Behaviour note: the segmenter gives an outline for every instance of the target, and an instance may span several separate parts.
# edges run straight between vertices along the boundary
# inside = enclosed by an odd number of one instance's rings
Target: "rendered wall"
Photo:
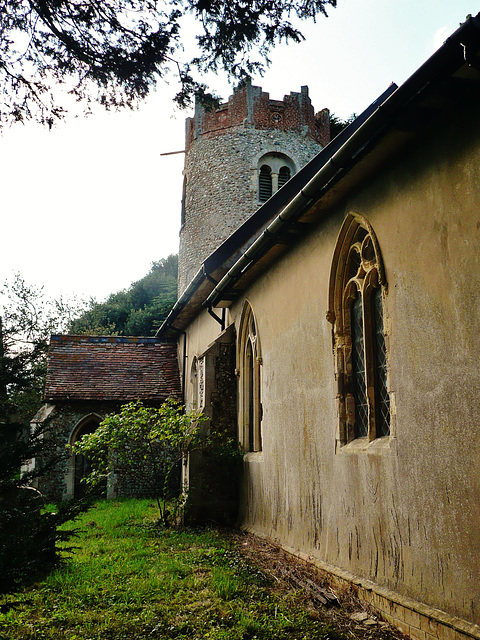
[[[422,603],[410,610],[439,609],[454,637],[460,627],[480,623],[478,579],[480,572],[480,451],[479,354],[480,282],[479,259],[480,211],[480,129],[477,118],[465,112],[460,120],[444,125],[439,136],[432,137],[398,160],[329,217],[245,292],[254,312],[262,351],[263,451],[244,456],[245,475],[240,524],[342,574],[370,581],[380,593],[390,593],[388,602],[403,601]],[[392,435],[363,446],[358,440],[336,451],[335,386],[331,326],[326,320],[330,268],[336,240],[346,213],[357,212],[369,220],[380,244],[389,287],[384,306],[392,413]],[[447,637],[419,625],[415,638]],[[243,299],[229,310],[238,330]],[[471,636],[480,637],[480,627],[471,627]],[[201,335],[199,318],[194,335]]]
[[[480,405],[478,400],[480,339],[479,318],[480,160],[478,126],[469,129],[465,129],[433,139],[360,192],[246,293],[256,315],[263,356],[263,453],[247,455],[248,480],[244,489],[243,524],[252,530],[280,540],[283,544],[470,622],[480,623],[480,602],[477,579],[480,574],[480,467]],[[335,397],[331,326],[325,319],[331,258],[344,213],[355,211],[368,219],[375,230],[383,256],[389,289],[385,302],[389,376],[393,415],[392,435],[360,449],[356,441],[335,452]]]

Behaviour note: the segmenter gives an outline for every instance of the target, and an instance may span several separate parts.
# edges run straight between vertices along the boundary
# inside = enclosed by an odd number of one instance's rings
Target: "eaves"
[[[264,270],[315,224],[329,213],[335,205],[354,191],[388,161],[434,126],[440,114],[455,106],[456,102],[480,90],[480,14],[462,24],[429,59],[400,87],[393,85],[260,208],[205,260],[157,333],[158,337],[172,337],[183,331],[203,308],[228,306]]]

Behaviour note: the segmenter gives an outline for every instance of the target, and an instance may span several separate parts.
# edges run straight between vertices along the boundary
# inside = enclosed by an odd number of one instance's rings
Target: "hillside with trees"
[[[91,301],[87,310],[69,324],[68,332],[72,334],[152,336],[166,317],[176,300],[177,292],[177,269],[178,259],[176,255],[171,255],[153,263],[149,272],[141,279],[135,282],[127,289],[110,295],[105,302]]]

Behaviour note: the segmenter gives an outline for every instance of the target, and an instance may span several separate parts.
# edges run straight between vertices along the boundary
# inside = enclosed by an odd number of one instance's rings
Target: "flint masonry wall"
[[[258,199],[258,162],[264,154],[284,154],[294,161],[296,172],[316,155],[329,140],[329,112],[325,109],[316,116],[308,94],[308,87],[302,87],[301,93],[292,93],[281,101],[270,100],[269,94],[247,83],[216,110],[207,111],[197,104],[194,118],[188,119],[186,125],[186,145],[184,194],[179,256],[179,295],[183,292],[205,258],[261,206]]]

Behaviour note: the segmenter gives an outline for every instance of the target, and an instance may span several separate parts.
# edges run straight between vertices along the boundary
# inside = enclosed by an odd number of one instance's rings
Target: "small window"
[[[279,189],[289,180],[291,176],[291,172],[290,168],[286,166],[282,166],[280,169],[278,177],[278,187]]]
[[[257,169],[258,173],[258,198],[259,202],[265,202],[295,174],[296,170],[295,164],[292,159],[282,153],[277,152],[273,153],[268,153],[261,157],[258,163]]]
[[[253,311],[249,304],[245,303],[239,334],[238,351],[237,355],[239,375],[239,438],[244,452],[255,452],[262,450],[261,423],[262,416],[261,397],[261,362],[259,341]]]
[[[267,165],[263,165],[260,169],[259,178],[259,202],[265,202],[270,198],[272,194],[272,177],[271,168]]]
[[[370,440],[390,435],[390,399],[387,382],[387,354],[383,314],[383,299],[386,292],[386,282],[379,248],[373,230],[365,219],[350,214],[343,225],[335,251],[330,280],[330,309],[327,317],[334,325],[334,348],[336,369],[338,413],[338,440],[342,446],[357,438],[366,438]]]

